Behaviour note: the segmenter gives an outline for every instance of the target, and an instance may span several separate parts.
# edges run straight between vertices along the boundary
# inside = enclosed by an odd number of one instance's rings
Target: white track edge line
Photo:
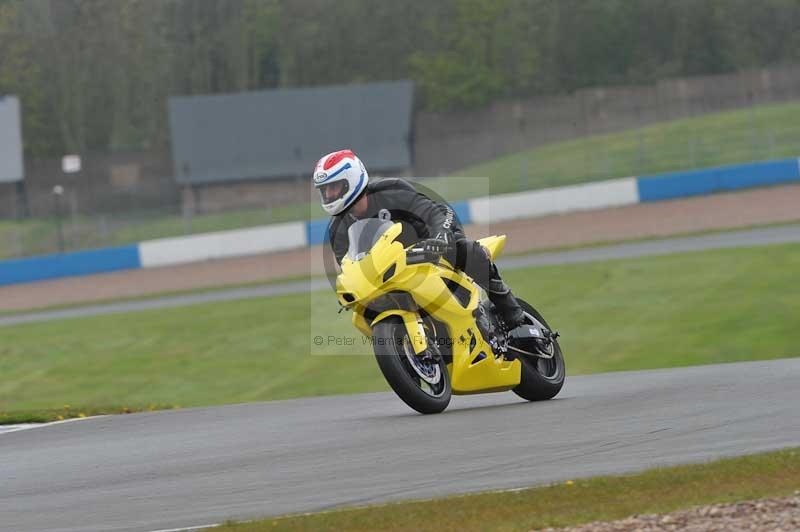
[[[193,526],[176,528],[164,529],[154,530],[149,532],[186,532],[195,530],[199,530],[218,527],[221,526],[221,523],[216,523],[214,524],[210,524]]]
[[[3,435],[21,431],[38,429],[55,425],[91,419],[95,419],[109,416],[107,415],[100,415],[94,416],[72,418],[50,422],[33,424],[4,431],[0,430],[0,438]]]

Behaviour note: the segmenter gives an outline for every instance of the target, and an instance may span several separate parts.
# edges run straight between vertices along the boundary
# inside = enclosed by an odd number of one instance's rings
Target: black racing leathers
[[[443,203],[435,202],[419,192],[408,182],[399,178],[386,178],[371,181],[364,192],[368,199],[367,212],[359,218],[379,218],[400,222],[403,228],[399,240],[407,247],[421,240],[436,237],[438,233],[447,232],[453,236],[452,241],[465,238],[463,230],[450,206]],[[333,217],[330,226],[331,247],[339,264],[348,250],[348,229],[358,219],[351,213],[352,209],[348,209],[342,213]]]
[[[364,192],[367,197],[368,205],[365,214],[357,218],[349,209],[331,219],[329,230],[330,245],[337,263],[341,263],[348,250],[348,229],[358,218],[380,218],[402,223],[402,232],[398,238],[406,248],[424,239],[441,237],[449,233],[447,240],[456,244],[444,255],[446,259],[458,269],[465,272],[484,288],[506,322],[511,328],[522,321],[522,310],[503,281],[485,249],[477,242],[468,240],[452,208],[444,202],[435,201],[417,190],[409,182],[399,178],[386,178],[371,181]]]

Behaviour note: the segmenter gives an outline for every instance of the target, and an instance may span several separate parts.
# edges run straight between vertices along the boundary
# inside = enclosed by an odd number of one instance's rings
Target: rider
[[[499,274],[486,249],[477,242],[467,239],[453,209],[445,203],[435,201],[415,189],[408,181],[398,178],[386,178],[370,181],[367,171],[358,157],[350,150],[340,150],[323,156],[315,166],[313,178],[315,187],[319,190],[323,209],[332,216],[329,226],[330,246],[339,265],[348,250],[348,227],[358,219],[377,218],[400,222],[403,228],[399,239],[406,247],[416,244],[428,252],[445,257],[451,264],[471,277],[484,289],[499,313],[509,331],[523,324],[524,316],[521,307]]]

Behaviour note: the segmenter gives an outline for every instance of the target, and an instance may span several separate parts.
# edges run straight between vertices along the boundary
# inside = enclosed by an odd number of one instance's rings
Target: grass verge
[[[215,532],[300,531],[313,530],[384,531],[412,530],[444,532],[529,530],[538,528],[572,526],[594,521],[610,521],[637,514],[664,513],[693,506],[789,495],[800,487],[800,449],[793,449],[699,464],[655,469],[629,476],[611,476],[569,481],[549,486],[510,492],[493,492],[301,515],[276,518],[239,524],[231,523],[215,528]]]
[[[309,294],[255,299],[19,325],[0,328],[0,411],[12,416],[22,412],[59,410],[66,403],[85,413],[114,410],[106,405],[171,405],[198,406],[384,390],[388,389],[369,351],[351,325],[349,313],[336,314],[337,304],[329,291]],[[800,268],[800,244],[748,248],[720,250],[594,263],[529,268],[507,272],[505,276],[518,295],[531,301],[560,332],[570,375],[800,356],[800,327],[800,288],[795,277]],[[314,354],[313,337],[354,338],[357,349],[333,342],[325,346],[324,355]]]
[[[68,419],[81,418],[103,415],[127,414],[139,412],[176,409],[181,407],[176,405],[152,404],[144,405],[99,407],[77,408],[70,405],[65,405],[61,408],[56,408],[40,410],[18,411],[11,413],[0,411],[0,425],[9,425],[31,423],[46,423]]]

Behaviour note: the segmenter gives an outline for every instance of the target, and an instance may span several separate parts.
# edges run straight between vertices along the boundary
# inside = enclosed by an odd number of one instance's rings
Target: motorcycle
[[[411,408],[423,414],[439,413],[446,409],[453,394],[475,394],[510,390],[528,401],[548,400],[556,396],[565,383],[565,365],[557,332],[553,331],[539,312],[526,302],[517,298],[525,313],[525,327],[508,332],[483,289],[464,273],[455,269],[441,256],[428,254],[421,248],[412,246],[405,248],[398,238],[402,230],[402,224],[374,218],[354,222],[348,230],[349,247],[336,280],[336,294],[342,310],[353,310],[352,324],[370,340],[379,367],[394,392]],[[496,235],[479,240],[494,260],[503,249],[506,237]]]

